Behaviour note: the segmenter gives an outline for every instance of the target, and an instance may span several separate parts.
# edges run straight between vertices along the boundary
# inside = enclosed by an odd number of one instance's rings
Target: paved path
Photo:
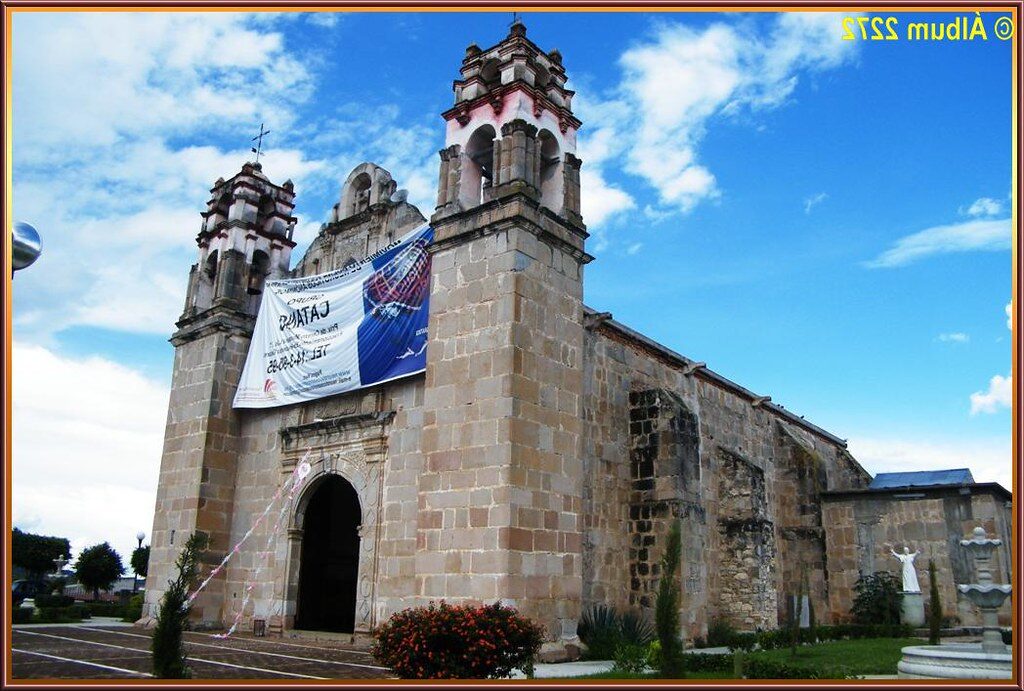
[[[45,626],[19,625],[13,628],[11,677],[17,679],[136,679],[152,677],[149,630],[89,624]],[[310,644],[238,635],[219,640],[209,633],[187,632],[185,636],[189,664],[196,678],[213,679],[239,679],[256,678],[289,680],[312,679],[371,679],[394,678],[389,671],[375,662],[368,652],[341,643],[321,642]]]

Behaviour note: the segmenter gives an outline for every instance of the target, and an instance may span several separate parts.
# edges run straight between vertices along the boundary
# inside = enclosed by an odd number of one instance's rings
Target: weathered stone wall
[[[926,603],[930,590],[928,559],[935,559],[944,615],[958,617],[962,625],[981,625],[980,615],[965,597],[957,591],[956,585],[974,582],[973,562],[959,544],[977,526],[984,527],[989,536],[1004,540],[993,560],[993,578],[996,583],[1010,583],[1011,545],[1009,510],[1004,503],[1009,497],[1003,491],[976,485],[971,488],[916,488],[904,491],[875,491],[826,495],[823,507],[823,520],[829,528],[826,535],[826,549],[828,554],[829,608],[833,620],[847,620],[855,594],[854,585],[859,575],[888,570],[899,578],[902,566],[890,553],[890,548],[900,553],[904,545],[920,553],[914,563]],[[999,616],[1008,623],[1010,611],[1008,600]]]
[[[777,566],[774,529],[767,501],[764,471],[737,453],[720,448],[718,453],[720,473],[719,484],[719,510],[717,533],[720,547],[719,556],[719,614],[738,628],[745,630],[772,628],[777,622],[775,581],[773,577]]]
[[[795,594],[799,581],[794,575],[807,570],[816,613],[827,612],[827,583],[819,493],[826,489],[863,487],[870,478],[836,439],[784,414],[755,395],[592,313],[584,344],[584,546],[583,606],[605,603],[622,608],[650,605],[670,516],[684,520],[681,577],[684,627],[689,637],[704,635],[709,620],[721,616],[739,628],[772,627],[785,620],[786,595]]]
[[[701,531],[704,520],[704,511],[700,504],[700,466],[698,420],[681,398],[666,390],[653,389],[630,392],[630,464],[631,484],[628,531],[630,536],[630,604],[646,610],[653,610],[661,566],[659,559],[655,559],[658,536],[667,534],[673,520],[683,521],[684,543],[692,555],[700,548],[692,544],[693,536]]]

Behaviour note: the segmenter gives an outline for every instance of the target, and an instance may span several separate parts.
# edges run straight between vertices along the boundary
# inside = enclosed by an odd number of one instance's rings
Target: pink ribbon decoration
[[[232,556],[240,552],[242,546],[258,528],[273,507],[281,497],[286,488],[290,488],[286,501],[282,506],[270,538],[273,541],[283,516],[298,488],[311,471],[311,466],[307,460],[312,450],[308,450],[287,481],[279,487],[271,500],[261,513],[253,524],[243,536],[193,592],[188,598],[185,604],[186,608],[191,605],[200,592],[221,572]]]

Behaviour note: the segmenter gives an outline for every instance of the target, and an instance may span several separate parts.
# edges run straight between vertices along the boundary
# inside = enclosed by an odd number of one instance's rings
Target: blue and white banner
[[[381,383],[425,370],[430,266],[427,248],[433,239],[433,229],[426,224],[349,268],[298,279],[267,281],[247,358],[234,400],[235,408],[265,408],[307,401]]]

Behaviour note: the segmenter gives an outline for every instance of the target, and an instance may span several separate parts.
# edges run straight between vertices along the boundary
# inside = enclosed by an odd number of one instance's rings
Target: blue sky
[[[978,480],[1010,481],[1010,355],[1011,81],[1010,44],[991,37],[986,41],[947,43],[842,41],[841,14],[526,13],[528,36],[544,49],[561,49],[582,121],[583,214],[592,234],[585,286],[587,303],[841,436],[870,471],[969,466]],[[445,110],[466,44],[492,45],[507,33],[510,13],[230,14],[14,13],[14,210],[43,235],[44,256],[14,280],[15,523],[27,529],[71,536],[77,548],[105,539],[127,551],[136,530],[150,528],[173,353],[167,339],[181,308],[201,210],[213,180],[237,172],[261,121],[270,129],[264,170],[277,182],[296,181],[301,253],[338,198],[341,181],[363,159],[383,164],[428,217],[432,210]],[[954,15],[926,15],[914,18],[949,22]]]

